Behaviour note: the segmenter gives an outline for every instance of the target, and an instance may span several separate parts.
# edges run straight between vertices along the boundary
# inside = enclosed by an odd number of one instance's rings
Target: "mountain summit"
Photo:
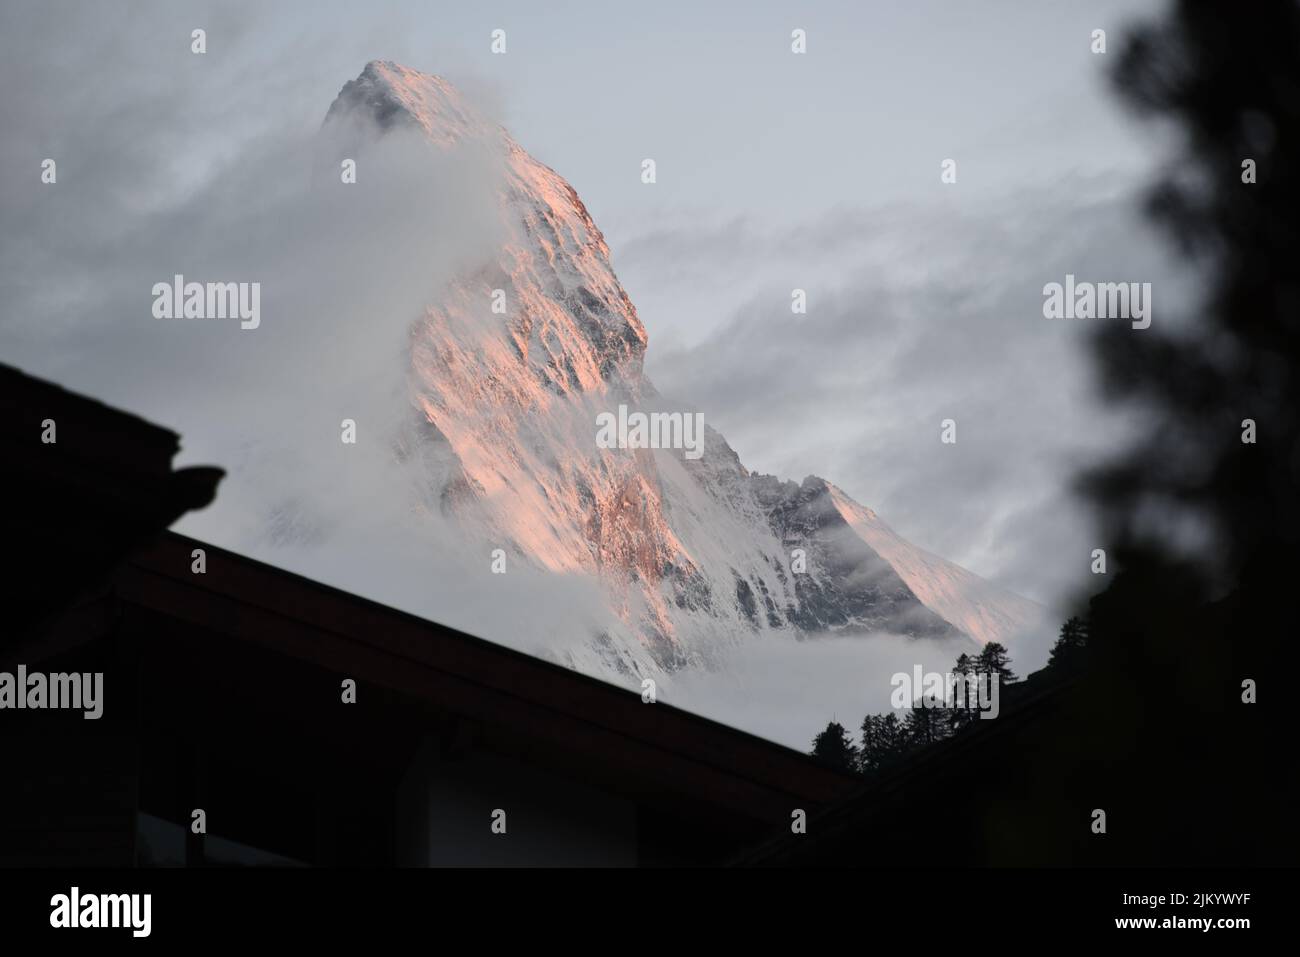
[[[407,375],[413,425],[393,441],[398,454],[419,462],[423,507],[440,509],[473,541],[513,562],[597,579],[622,625],[618,632],[592,635],[591,657],[568,662],[584,670],[637,676],[709,663],[720,649],[763,631],[802,636],[885,633],[914,637],[1004,641],[1040,620],[1042,609],[902,540],[874,514],[828,482],[812,476],[797,484],[749,472],[719,433],[705,426],[702,449],[598,446],[597,417],[631,410],[665,421],[695,412],[660,395],[642,372],[647,332],[611,267],[607,244],[574,189],[560,175],[531,156],[443,79],[377,60],[342,88],[324,123],[357,149],[401,130],[437,154],[469,150],[494,176],[491,207],[480,211],[496,225],[500,241],[473,269],[463,270],[411,325]]]

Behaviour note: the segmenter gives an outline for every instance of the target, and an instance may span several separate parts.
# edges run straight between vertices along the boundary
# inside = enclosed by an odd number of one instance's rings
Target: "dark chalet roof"
[[[663,703],[645,704],[637,693],[175,533],[169,533],[125,563],[111,578],[117,597],[203,628],[220,621],[223,635],[288,656],[487,725],[503,726],[520,737],[570,753],[589,779],[619,783],[636,793],[687,794],[744,815],[788,821],[791,808],[820,806],[857,788],[857,780],[819,765],[804,754]],[[191,553],[196,548],[206,549],[207,574],[191,573]]]
[[[0,363],[0,492],[4,497],[6,545],[14,560],[6,609],[12,638],[65,607],[133,549],[173,523],[184,513],[211,503],[223,471],[206,467],[172,470],[171,459],[180,447],[179,435]],[[47,421],[53,423],[53,442],[44,441]],[[7,643],[0,637],[0,653]]]

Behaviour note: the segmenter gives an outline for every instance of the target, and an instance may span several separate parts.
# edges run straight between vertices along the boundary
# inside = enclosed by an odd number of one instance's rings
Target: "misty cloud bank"
[[[947,674],[959,654],[970,651],[970,645],[960,641],[916,640],[883,633],[868,636],[812,638],[796,642],[784,638],[761,636],[723,651],[715,672],[689,671],[676,674],[665,681],[658,699],[802,751],[809,751],[814,736],[834,718],[856,735],[865,715],[891,711],[891,677],[897,673],[911,674],[914,668]]]

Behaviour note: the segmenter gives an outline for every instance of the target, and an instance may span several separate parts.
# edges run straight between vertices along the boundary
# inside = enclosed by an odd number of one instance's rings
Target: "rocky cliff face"
[[[779,630],[792,635],[894,633],[920,638],[967,636],[977,641],[1002,640],[1037,617],[1039,608],[901,540],[871,512],[822,479],[810,477],[799,484],[750,473],[719,434],[707,428],[701,457],[687,457],[681,449],[598,447],[596,417],[620,406],[650,412],[689,411],[659,395],[642,372],[647,333],[610,266],[608,246],[577,194],[561,176],[526,153],[504,130],[486,122],[445,80],[384,62],[373,62],[344,87],[327,115],[326,127],[349,137],[378,138],[403,129],[436,154],[463,151],[492,172],[492,203],[481,215],[495,218],[501,241],[475,268],[464,271],[411,325],[407,375],[414,425],[393,441],[399,455],[419,458],[423,487],[419,505],[453,517],[468,539],[549,571],[597,577],[624,627],[621,633],[592,636],[602,666],[629,675],[707,663],[717,649],[760,631]]]

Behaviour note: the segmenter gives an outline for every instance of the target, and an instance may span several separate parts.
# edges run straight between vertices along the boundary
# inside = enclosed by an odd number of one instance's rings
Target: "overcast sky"
[[[185,463],[231,454],[240,383],[294,348],[252,354],[247,340],[182,345],[139,336],[133,301],[187,256],[267,268],[342,267],[336,251],[300,255],[285,246],[323,244],[324,219],[283,228],[281,188],[297,176],[293,138],[312,134],[341,85],[378,57],[449,77],[500,119],[520,144],[572,182],[610,243],[614,265],[650,333],[647,369],[662,391],[698,406],[751,468],[799,480],[812,472],[835,482],[913,541],[1025,595],[1054,606],[1087,581],[1091,523],[1068,489],[1076,468],[1124,439],[1131,424],[1097,406],[1078,324],[1043,319],[1041,287],[1071,272],[1086,280],[1155,282],[1156,322],[1184,287],[1140,218],[1139,194],[1161,152],[1154,135],[1127,122],[1104,80],[1129,19],[1161,8],[1138,0],[830,3],[371,3],[261,4],[6,2],[0,16],[0,358],[173,427],[185,437]],[[367,270],[388,292],[365,290],[372,310],[404,311],[418,290]],[[41,191],[42,158],[59,160],[58,197]],[[958,420],[958,444],[938,443],[941,419]],[[790,314],[791,289],[807,290],[808,315]],[[227,521],[220,497],[196,530]],[[206,29],[208,53],[190,53],[190,31]],[[792,29],[807,31],[807,54],[791,54]],[[1089,51],[1095,28],[1107,30],[1108,54]],[[940,183],[940,163],[957,160],[957,183]],[[506,55],[490,53],[491,31],[506,30]],[[657,183],[640,182],[642,159],[657,161]],[[236,221],[243,233],[211,240]],[[340,377],[365,373],[341,363]]]

